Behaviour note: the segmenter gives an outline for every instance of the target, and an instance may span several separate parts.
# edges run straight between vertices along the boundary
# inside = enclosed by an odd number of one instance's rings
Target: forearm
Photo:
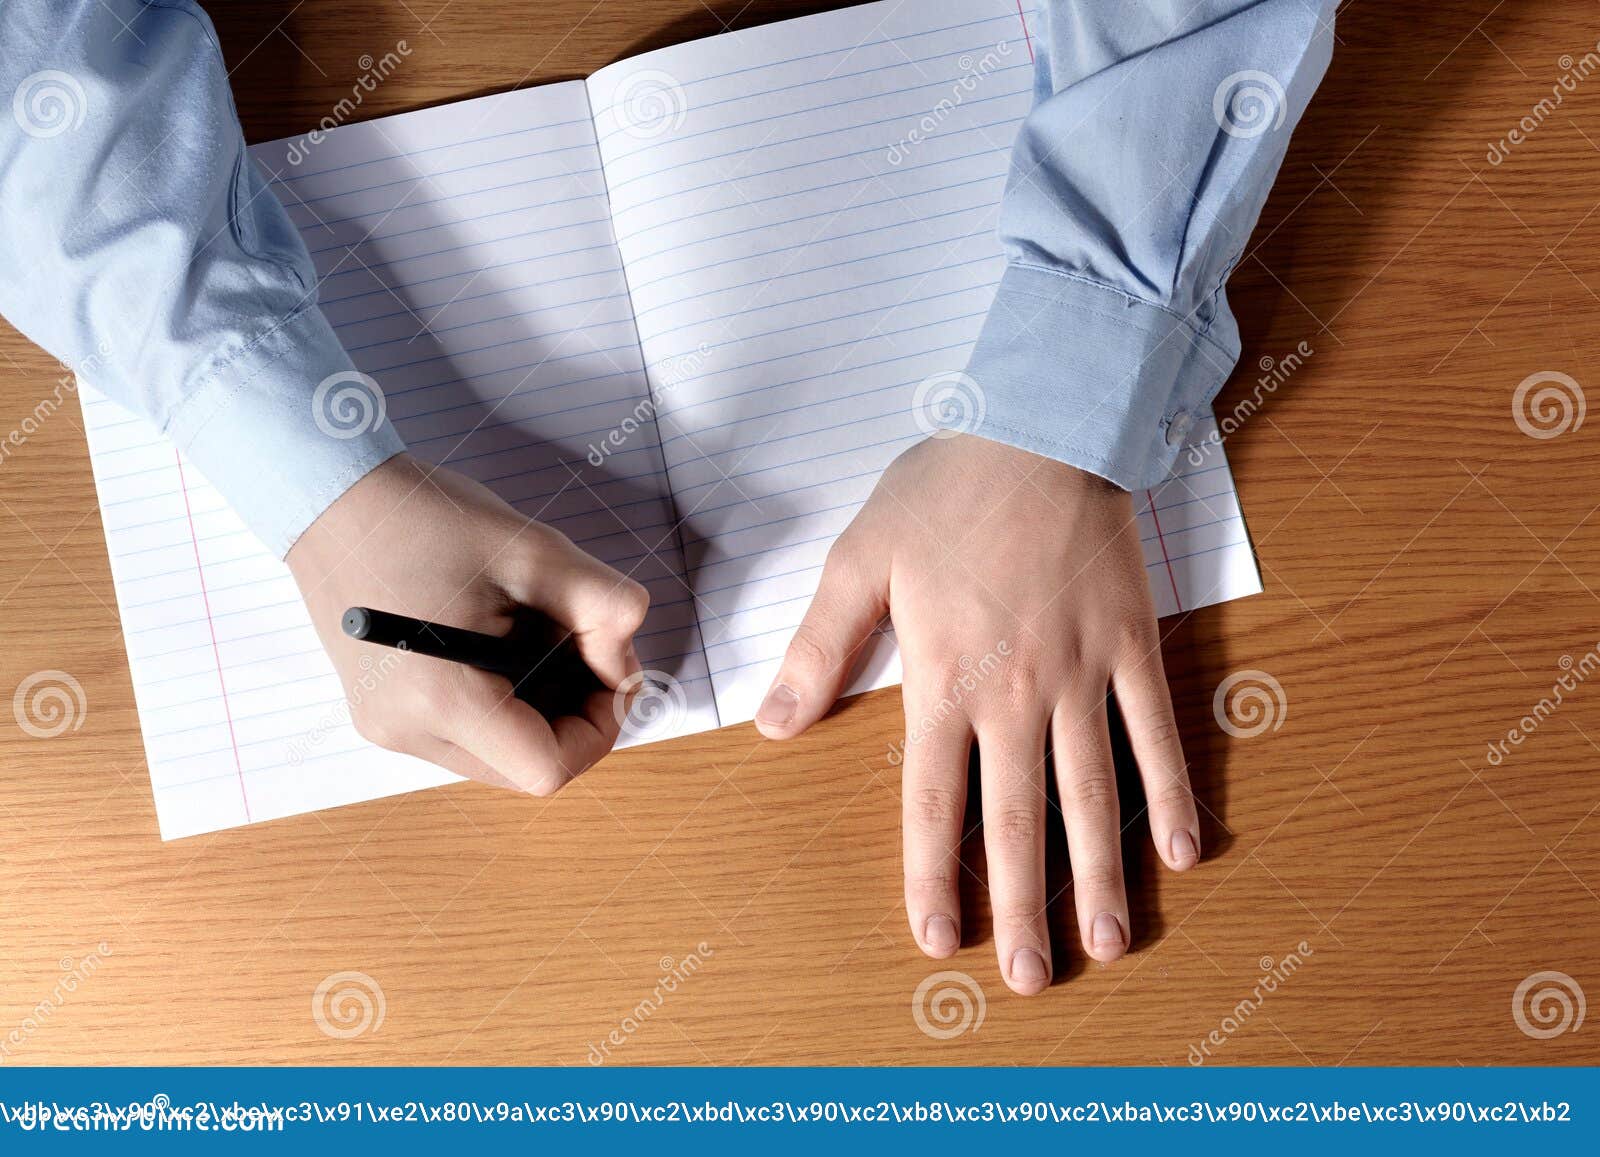
[[[1155,484],[1168,472],[1191,423],[1203,414],[1238,360],[1239,337],[1223,286],[1248,241],[1299,119],[1328,65],[1336,0],[1044,0],[1035,34],[1036,103],[1018,138],[1000,224],[1009,264],[968,371],[985,395],[985,416],[977,433],[1093,471],[1129,489]]]

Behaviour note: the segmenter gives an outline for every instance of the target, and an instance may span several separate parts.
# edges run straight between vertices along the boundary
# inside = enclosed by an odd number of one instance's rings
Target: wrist
[[[948,438],[932,438],[927,444],[942,443],[953,447],[955,453],[974,460],[985,484],[1008,477],[1030,480],[1053,494],[1088,498],[1126,496],[1128,491],[1104,476],[1061,460],[978,434],[961,434]]]
[[[393,515],[409,494],[426,481],[426,471],[409,453],[402,451],[375,465],[352,484],[315,518],[291,547],[285,561],[297,578],[308,571],[325,571],[345,558],[385,519]]]

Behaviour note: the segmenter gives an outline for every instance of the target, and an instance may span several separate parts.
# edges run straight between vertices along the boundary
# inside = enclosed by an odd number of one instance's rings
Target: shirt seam
[[[1196,338],[1204,341],[1218,352],[1231,358],[1237,356],[1226,349],[1210,335],[1210,323],[1203,327],[1195,325],[1190,318],[1169,307],[1137,296],[1103,282],[1077,273],[1026,262],[1014,261],[1010,267],[1049,275],[1056,278],[1096,289],[1120,298],[1129,303],[1144,306],[1171,317]],[[1002,293],[1024,295],[1040,301],[1062,304],[1108,321],[1127,323],[1124,318],[1076,302],[1068,303],[1022,286],[1003,283]]]

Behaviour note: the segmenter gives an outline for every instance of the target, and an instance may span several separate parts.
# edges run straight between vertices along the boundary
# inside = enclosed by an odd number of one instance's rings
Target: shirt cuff
[[[1196,423],[1209,414],[1210,404],[1238,361],[1239,341],[1236,324],[1221,295],[1211,304],[1204,329],[1175,312],[1083,278],[1033,266],[1011,264],[1003,276],[967,370],[982,406],[973,433],[1063,462],[1102,477],[1129,491],[1156,485],[1167,476]]]
[[[282,559],[305,529],[334,501],[365,474],[406,447],[385,416],[384,398],[375,380],[359,373],[319,309],[313,304],[237,348],[219,354],[200,372],[203,379],[170,419],[164,432],[229,502],[235,512],[276,556]]]

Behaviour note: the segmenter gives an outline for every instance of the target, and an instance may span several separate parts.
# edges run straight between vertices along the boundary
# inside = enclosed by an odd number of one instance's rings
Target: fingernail
[[[756,716],[757,721],[774,726],[785,726],[793,720],[799,701],[796,692],[786,684],[780,683],[773,686],[767,694]]]
[[[927,920],[924,930],[924,944],[932,952],[942,955],[954,952],[959,946],[959,935],[956,925],[950,917],[943,915],[934,915]]]
[[[1187,830],[1179,829],[1172,834],[1170,841],[1170,854],[1174,867],[1185,868],[1198,861],[1198,850],[1194,838]]]
[[[1092,930],[1092,942],[1096,948],[1122,948],[1125,944],[1125,936],[1119,920],[1110,913],[1101,913],[1095,918]]]
[[[1034,984],[1045,980],[1048,974],[1041,953],[1032,949],[1021,949],[1013,954],[1010,973],[1012,980],[1021,984]]]

